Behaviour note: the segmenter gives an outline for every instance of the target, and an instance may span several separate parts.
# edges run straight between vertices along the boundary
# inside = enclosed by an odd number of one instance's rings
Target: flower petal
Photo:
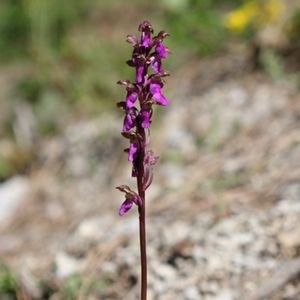
[[[141,124],[143,128],[149,128],[150,124],[150,111],[148,110],[142,110],[140,113],[142,121],[142,123]]]
[[[164,106],[168,105],[168,101],[161,92],[161,84],[157,83],[151,83],[150,86],[150,92],[152,95],[153,99],[155,99],[157,104],[163,105]]]
[[[157,73],[161,71],[161,59],[158,57],[154,57],[152,64],[152,67],[153,71]]]
[[[134,104],[137,99],[138,95],[135,91],[128,91],[126,98],[126,108],[128,109],[132,107],[133,107]]]
[[[156,53],[161,57],[159,58],[166,58],[168,55],[168,50],[161,41],[159,41],[156,46],[155,49]]]
[[[136,68],[136,82],[139,83],[143,82],[143,81],[144,65],[137,65]]]
[[[119,215],[122,216],[129,210],[130,210],[133,204],[133,201],[130,199],[126,199],[121,205],[119,209]]]
[[[134,46],[136,46],[138,43],[138,38],[135,36],[131,35],[127,35],[127,42],[133,45]]]
[[[128,153],[128,159],[129,161],[133,161],[134,160],[134,156],[136,153],[138,149],[138,147],[137,143],[130,143],[130,145]]]
[[[153,95],[153,98],[156,100],[157,104],[164,105],[162,106],[166,106],[168,105],[168,101],[164,96],[162,93],[157,93]]]
[[[123,124],[123,131],[128,131],[135,126],[134,118],[133,117],[131,113],[129,112],[130,113],[126,113]]]
[[[141,45],[145,47],[149,47],[151,42],[151,33],[149,32],[142,32],[141,39]]]

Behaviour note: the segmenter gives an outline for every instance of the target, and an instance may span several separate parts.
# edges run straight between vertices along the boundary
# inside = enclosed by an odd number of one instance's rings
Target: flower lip
[[[130,210],[133,205],[133,201],[132,201],[129,199],[125,199],[125,200],[121,205],[119,209],[119,215],[122,216]]]
[[[128,131],[134,127],[135,127],[136,123],[136,118],[138,114],[138,110],[134,107],[133,107],[126,111],[126,112],[123,124],[123,130],[124,132]]]
[[[129,89],[127,93],[126,99],[125,103],[126,101],[126,108],[128,109],[132,108],[134,104],[138,97],[138,93],[134,90],[136,89]]]
[[[168,105],[168,101],[161,92],[161,87],[162,89],[163,85],[162,83],[154,82],[152,83],[150,83],[149,91],[152,96],[155,101],[156,99],[156,103],[161,105],[166,106]]]
[[[125,193],[125,200],[121,205],[119,209],[119,215],[122,216],[128,211],[130,210],[133,204],[135,204],[138,206],[140,206],[142,204],[139,195],[133,191],[126,185],[122,185],[115,188],[118,189],[118,190]]]
[[[146,109],[142,109],[140,113],[141,120],[142,120],[141,124],[143,128],[149,128],[150,126],[151,113],[151,109],[149,108],[144,108]]]
[[[155,73],[159,73],[161,70],[161,59],[159,55],[155,54],[150,58],[152,65],[151,63],[152,68]]]
[[[138,83],[142,83],[143,81],[143,75],[145,71],[145,69],[144,65],[138,65],[136,68],[136,82]]]
[[[165,47],[163,43],[160,41],[159,41],[156,46],[155,49],[156,53],[158,54],[160,58],[167,58],[169,52],[167,47]]]
[[[136,142],[130,142],[130,145],[128,151],[128,160],[130,161],[134,161],[134,159],[138,150],[138,143]]]

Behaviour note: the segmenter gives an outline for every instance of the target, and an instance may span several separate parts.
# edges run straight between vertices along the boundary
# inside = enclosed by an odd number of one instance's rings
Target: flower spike
[[[130,189],[127,185],[122,185],[115,188],[125,194],[125,199],[122,203],[119,209],[119,215],[123,217],[134,205],[138,205],[140,236],[141,266],[141,300],[147,300],[147,275],[146,242],[145,217],[145,192],[151,184],[153,179],[153,174],[152,169],[158,158],[152,151],[147,149],[149,144],[150,136],[150,127],[152,123],[153,109],[153,105],[167,106],[169,102],[162,92],[164,85],[164,77],[169,76],[168,72],[163,69],[163,62],[168,56],[170,52],[164,43],[165,38],[169,36],[168,32],[160,31],[155,37],[153,28],[149,21],[144,21],[138,26],[139,36],[127,35],[127,42],[133,47],[132,56],[126,63],[135,70],[135,78],[134,82],[127,80],[121,80],[116,83],[123,85],[126,89],[126,95],[124,100],[117,103],[117,107],[121,108],[124,113],[123,126],[121,132],[122,136],[128,140],[129,146],[123,151],[127,153],[132,168],[131,171],[131,176],[136,178],[137,182],[137,192]]]

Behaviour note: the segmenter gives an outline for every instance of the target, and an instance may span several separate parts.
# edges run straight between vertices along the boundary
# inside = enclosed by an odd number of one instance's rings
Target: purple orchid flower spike
[[[128,153],[128,159],[132,165],[132,169],[131,176],[137,178],[137,192],[135,192],[126,185],[121,185],[116,188],[125,194],[125,199],[119,209],[119,215],[122,216],[132,208],[134,204],[138,207],[139,217],[141,258],[141,300],[146,300],[147,296],[147,271],[145,221],[145,191],[151,185],[153,178],[153,174],[152,169],[158,158],[152,151],[146,149],[149,143],[153,111],[152,105],[167,106],[169,102],[162,92],[164,84],[162,78],[169,75],[163,68],[162,62],[169,54],[169,50],[164,44],[164,39],[169,35],[165,31],[161,31],[155,36],[153,36],[154,31],[151,24],[147,21],[143,21],[139,26],[140,36],[127,35],[127,42],[132,45],[133,49],[131,59],[127,61],[128,65],[135,69],[135,83],[128,80],[122,80],[117,83],[126,86],[127,93],[124,101],[118,102],[117,106],[125,112],[122,131],[122,136],[129,140],[129,148],[123,150]]]

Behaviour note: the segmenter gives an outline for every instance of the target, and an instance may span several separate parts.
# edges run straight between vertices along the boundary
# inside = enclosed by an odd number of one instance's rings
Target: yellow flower
[[[249,24],[252,20],[256,13],[257,9],[256,5],[254,1],[250,1],[239,8],[229,13],[225,18],[225,26],[230,30],[236,32],[240,32],[244,30]]]
[[[226,17],[225,21],[225,25],[229,30],[237,32],[242,31],[246,26],[248,22],[248,19],[244,12],[241,10],[237,10],[232,12]]]
[[[252,0],[247,2],[238,8],[229,13],[225,18],[225,27],[234,32],[242,32],[247,26],[252,25],[255,27],[262,27],[269,23],[277,20],[284,11],[284,7],[283,0]]]

